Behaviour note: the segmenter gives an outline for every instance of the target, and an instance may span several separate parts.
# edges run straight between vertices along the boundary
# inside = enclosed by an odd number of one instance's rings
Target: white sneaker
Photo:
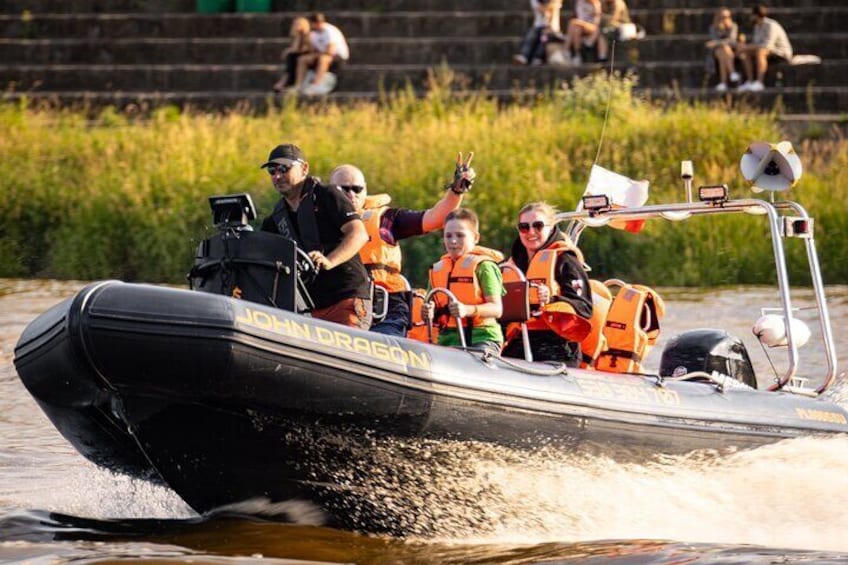
[[[727,92],[728,88],[726,83],[720,83],[716,85],[715,90],[717,92],[722,93]]]
[[[759,92],[764,90],[764,86],[762,82],[758,81],[751,82],[748,91],[753,92]]]
[[[318,90],[317,85],[311,84],[307,84],[301,88],[300,93],[306,96],[314,96],[319,94]]]
[[[571,61],[572,65],[577,66],[582,65],[582,58],[580,55],[576,55],[572,57]]]
[[[515,64],[526,65],[527,63],[527,59],[524,55],[520,54],[517,54],[513,56],[512,60]]]
[[[741,78],[738,72],[735,71],[730,73],[729,77],[729,81],[732,83],[737,83],[739,82]]]
[[[750,90],[751,84],[751,83],[746,81],[737,87],[737,92],[746,92]]]

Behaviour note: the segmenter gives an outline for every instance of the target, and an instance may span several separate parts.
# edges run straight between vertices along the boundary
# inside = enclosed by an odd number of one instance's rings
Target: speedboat
[[[669,341],[661,370],[620,372],[504,358],[468,348],[454,348],[362,331],[312,318],[305,311],[303,273],[309,271],[308,259],[289,239],[248,229],[255,214],[247,194],[212,199],[218,234],[200,244],[189,289],[109,281],[94,282],[37,318],[25,329],[15,349],[15,363],[20,379],[61,434],[86,458],[108,469],[167,485],[199,513],[255,499],[278,503],[298,501],[321,509],[322,523],[360,530],[403,533],[404,528],[384,515],[392,505],[377,501],[356,479],[381,464],[371,448],[382,440],[444,442],[457,446],[502,445],[521,449],[544,444],[570,448],[586,444],[679,453],[702,448],[751,447],[798,436],[848,433],[848,411],[823,397],[836,371],[834,347],[813,235],[813,219],[796,202],[729,198],[726,187],[707,187],[699,196],[680,203],[619,207],[596,194],[584,197],[581,209],[558,216],[576,240],[583,229],[603,229],[611,223],[654,221],[690,222],[704,216],[736,215],[767,223],[774,252],[780,303],[761,333],[788,356],[785,372],[761,390],[732,367],[750,371],[748,357],[737,338],[704,327]],[[803,330],[795,324],[783,245],[788,238],[800,238],[806,247],[827,373],[796,375]],[[420,465],[444,464],[421,453]]]

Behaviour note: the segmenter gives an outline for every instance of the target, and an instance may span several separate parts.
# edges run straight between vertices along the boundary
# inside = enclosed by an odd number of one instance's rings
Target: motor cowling
[[[664,348],[660,363],[660,375],[668,377],[679,376],[698,371],[709,373],[714,371],[731,377],[744,383],[753,388],[758,388],[752,364],[746,348],[740,338],[718,329],[695,329],[683,333],[671,339]]]

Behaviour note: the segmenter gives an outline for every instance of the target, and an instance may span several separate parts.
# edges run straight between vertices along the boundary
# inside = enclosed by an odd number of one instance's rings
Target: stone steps
[[[239,65],[201,64],[170,65],[0,65],[0,82],[17,91],[107,90],[140,91],[269,90],[281,71],[280,66],[263,64]],[[483,88],[505,90],[517,87],[542,87],[560,82],[576,75],[582,76],[592,72],[605,72],[606,68],[599,64],[586,64],[579,67],[525,67],[500,64],[480,65],[452,65],[449,70],[456,82],[467,88]],[[404,87],[408,82],[416,88],[423,88],[434,66],[425,64],[402,65],[351,65],[346,68],[339,85],[341,92],[378,91],[382,88]],[[650,62],[637,65],[619,65],[618,70],[638,74],[638,86],[647,88],[711,86],[715,79],[704,73],[703,64]],[[848,58],[826,62],[817,66],[780,66],[784,87],[841,87],[848,69]]]
[[[448,64],[457,86],[482,89],[501,99],[511,99],[516,92],[559,85],[570,77],[606,70],[601,65],[588,63],[575,68],[520,67],[509,64],[531,19],[525,0],[468,0],[459,5],[452,0],[337,0],[331,3],[308,0],[274,0],[271,13],[196,14],[196,0],[1,0],[0,5],[0,85],[7,98],[28,97],[39,100],[83,100],[118,104],[135,96],[149,104],[165,101],[221,108],[246,100],[262,105],[280,71],[279,53],[287,44],[286,34],[292,17],[319,8],[349,36],[352,54],[333,100],[374,98],[379,91],[409,84],[418,91],[425,89],[430,69]],[[641,92],[666,99],[673,96],[714,97],[711,88],[715,78],[706,73],[704,44],[715,7],[712,2],[688,0],[629,0],[633,18],[648,30],[645,40],[617,44],[616,69],[637,73]],[[842,112],[846,107],[838,89],[848,90],[848,44],[844,30],[848,27],[848,4],[842,0],[772,0],[772,14],[786,26],[797,52],[815,54],[823,58],[823,65],[772,68],[766,82],[771,86],[779,69],[784,89],[772,88],[744,99],[769,108],[779,96],[793,112],[827,111]],[[749,1],[727,0],[745,32],[748,25]],[[571,15],[568,8],[563,13],[563,23]],[[729,100],[743,99],[735,93]]]
[[[190,13],[154,14],[108,14],[86,13],[68,14],[34,14],[31,18],[23,19],[17,15],[0,14],[0,37],[28,39],[66,38],[71,37],[104,39],[136,37],[211,38],[239,37],[244,38],[285,38],[293,13],[255,13],[205,15]],[[423,38],[444,36],[459,37],[503,36],[521,37],[532,22],[527,10],[488,10],[484,12],[460,11],[450,13],[450,34],[445,34],[445,13],[412,11],[381,13],[338,11],[328,12],[328,18],[341,28],[349,38],[389,38],[400,37]],[[713,13],[711,9],[688,9],[684,10],[633,10],[633,17],[647,30],[649,35],[698,35],[706,37]],[[848,6],[773,10],[775,17],[785,22],[790,35],[838,32],[848,28]]]
[[[272,104],[279,105],[284,103],[285,95],[274,96],[266,90],[250,90],[238,89],[230,90],[163,92],[149,91],[90,91],[86,90],[54,92],[0,92],[0,101],[18,101],[24,98],[35,104],[89,109],[110,105],[126,110],[148,109],[168,105],[188,106],[202,110],[222,110],[237,107],[262,111]],[[637,89],[635,93],[643,98],[665,102],[713,101],[726,104],[728,111],[737,108],[745,109],[754,106],[779,110],[782,115],[807,115],[806,121],[813,121],[817,115],[834,115],[821,112],[820,107],[811,103],[808,88],[781,88],[767,88],[761,93],[728,94],[719,95],[709,89],[667,88]],[[524,89],[517,88],[508,90],[456,91],[457,96],[483,96],[509,102],[532,101],[537,93],[537,89]],[[334,92],[327,96],[299,100],[306,103],[322,104],[328,101],[339,101],[344,102],[379,99],[380,94],[374,91],[357,92]],[[840,87],[824,87],[819,90],[815,101],[828,106],[843,108],[848,107],[848,91]]]
[[[190,64],[275,64],[288,42],[282,38],[139,38],[130,37],[113,39],[85,38],[20,40],[0,38],[0,60],[30,65],[71,64]],[[398,37],[382,38],[350,38],[351,64],[439,64],[445,61],[452,65],[477,64],[486,65],[510,62],[519,45],[514,36],[471,36],[461,38],[439,37],[417,38]],[[703,66],[705,61],[704,36],[683,36],[655,35],[640,41],[620,43],[616,48],[616,61],[634,64],[641,62],[687,62]],[[817,53],[823,60],[848,58],[848,42],[843,41],[841,34],[820,34],[795,34],[794,45],[797,53]]]
[[[513,0],[465,0],[460,6],[453,0],[335,0],[331,3],[320,0],[272,0],[271,12],[294,12],[299,13],[315,11],[331,12],[348,10],[352,11],[384,13],[410,10],[449,12],[456,11],[458,7],[466,11],[510,10],[525,7],[527,3]],[[9,14],[34,13],[131,13],[135,12],[158,13],[194,13],[197,5],[196,0],[4,0],[0,5],[0,12]],[[697,3],[690,0],[627,0],[631,11],[646,10],[684,10],[696,7]],[[781,9],[839,7],[844,5],[843,0],[771,0],[768,4],[774,11]],[[748,13],[753,5],[749,0],[727,0],[720,3],[710,3],[705,8],[714,9],[721,5],[725,5],[737,13]],[[566,13],[570,8],[570,4],[566,2]]]

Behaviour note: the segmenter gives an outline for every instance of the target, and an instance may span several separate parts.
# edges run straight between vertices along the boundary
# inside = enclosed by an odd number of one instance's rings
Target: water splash
[[[791,439],[753,450],[722,452],[703,450],[683,456],[657,456],[642,462],[620,462],[607,457],[548,447],[529,452],[468,442],[447,443],[379,441],[370,446],[370,465],[336,477],[358,494],[345,512],[373,522],[377,513],[386,527],[403,529],[413,539],[457,543],[498,543],[533,544],[608,539],[674,539],[694,542],[747,544],[801,549],[848,550],[848,543],[843,534],[848,525],[848,481],[843,470],[848,468],[848,437]]]

